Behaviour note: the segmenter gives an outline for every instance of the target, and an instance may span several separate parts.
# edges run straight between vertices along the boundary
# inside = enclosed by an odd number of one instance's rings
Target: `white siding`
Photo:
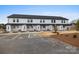
[[[14,18],[9,18],[8,21],[8,23],[28,23],[27,21],[31,19],[24,19],[18,18],[19,20],[19,22],[17,22],[17,18],[12,19]],[[29,22],[30,23],[36,24],[40,23],[44,23],[42,22],[40,22],[40,20],[44,20],[45,21],[44,24],[46,23],[47,24],[51,24],[51,19],[33,19],[32,18],[33,22]],[[15,22],[12,21],[15,19]]]
[[[56,20],[56,24],[61,24],[61,21],[63,20]]]
[[[51,24],[51,19],[46,19],[45,22],[47,25],[48,23]]]
[[[65,20],[65,23],[62,23],[62,20],[55,20],[55,23],[54,22],[52,23],[51,20],[52,19],[24,19],[20,18],[16,18],[12,19],[14,18],[9,18],[8,21],[8,23],[13,23],[20,24],[21,23],[26,24],[24,23],[28,24],[36,24],[38,25],[33,25],[33,28],[29,28],[29,30],[26,25],[19,25],[19,28],[15,29],[18,30],[25,31],[30,30],[34,30],[34,29],[39,31],[42,30],[51,30],[52,31],[54,29],[52,25],[46,25],[45,28],[40,28],[41,26],[37,24],[40,24],[68,24],[68,20]],[[58,30],[66,30],[67,28],[68,27],[63,28],[63,25],[59,25],[61,26],[57,26]],[[11,31],[12,27],[11,29],[11,25],[7,25],[6,27],[6,31]],[[29,23],[28,20],[31,20],[34,21]],[[39,21],[44,20],[45,22],[44,23]],[[17,23],[17,19],[20,21],[18,22]],[[15,19],[15,22],[12,21]],[[64,20],[63,19],[63,21],[64,21]],[[17,25],[16,26],[17,28]]]
[[[52,24],[51,19],[32,19],[33,22],[27,22],[28,20],[32,20],[30,19],[24,19],[18,18],[19,22],[17,22],[17,18],[15,18],[15,22],[13,22],[14,19],[13,18],[9,18],[8,21],[8,23],[29,23],[33,24],[31,23],[36,24]],[[54,20],[57,22],[53,23],[54,24],[62,24],[62,20]],[[68,20],[65,20],[65,24],[69,23],[68,22]],[[46,22],[42,23],[44,22],[40,22],[40,20],[44,20]],[[64,21],[64,20],[63,19],[63,21]],[[63,24],[64,24],[64,23],[63,22]]]

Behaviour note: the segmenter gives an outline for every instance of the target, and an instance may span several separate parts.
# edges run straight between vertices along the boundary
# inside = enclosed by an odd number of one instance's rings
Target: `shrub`
[[[77,35],[73,35],[73,38],[77,38]]]
[[[67,37],[70,35],[65,35]]]
[[[59,35],[59,32],[57,32],[57,35]]]

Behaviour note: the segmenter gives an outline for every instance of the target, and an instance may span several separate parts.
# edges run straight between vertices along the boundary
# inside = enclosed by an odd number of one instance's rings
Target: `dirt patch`
[[[56,35],[56,33],[48,32],[40,32],[39,35],[45,37],[50,37],[52,35]]]
[[[50,37],[56,38],[62,41],[72,45],[75,46],[79,47],[79,33],[66,33],[66,34],[54,35],[53,35]]]
[[[79,31],[66,31],[62,32],[58,32],[61,34],[57,35],[57,33],[47,32],[41,32],[40,35],[44,37],[48,37],[57,38],[57,39],[69,44],[73,45],[74,46],[79,47]]]

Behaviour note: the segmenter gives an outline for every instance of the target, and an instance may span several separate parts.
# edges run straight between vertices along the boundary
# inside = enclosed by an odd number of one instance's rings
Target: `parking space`
[[[23,53],[28,54],[42,54],[42,53],[47,54],[50,53],[48,54],[52,53],[50,54],[55,53],[79,53],[79,48],[77,47],[75,47],[60,41],[56,39],[52,38],[41,37],[41,36],[35,33],[27,33],[23,34],[19,33],[21,34],[14,34],[8,35],[0,36],[0,53],[14,53],[14,54],[18,53],[23,54]]]

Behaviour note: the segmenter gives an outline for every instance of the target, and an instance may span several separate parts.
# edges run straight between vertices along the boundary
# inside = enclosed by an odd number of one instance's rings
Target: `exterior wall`
[[[11,31],[54,31],[54,29],[53,25],[44,25],[44,27],[40,25],[32,25],[32,28],[30,25],[28,29],[27,26],[29,25],[15,25],[15,28],[12,27],[14,26],[8,25],[6,27],[6,31],[10,32]],[[70,27],[68,26],[63,27],[63,25],[59,25],[58,27],[57,25],[57,30],[60,31],[64,31],[68,29]]]
[[[63,30],[62,26],[63,27],[62,25],[59,26],[57,26],[57,30],[59,31]]]
[[[33,22],[29,22],[27,21],[32,19],[28,19],[15,18],[8,18],[8,23],[17,23],[17,24],[24,23],[31,24],[29,23],[34,24],[52,24],[51,19],[33,19],[32,18]],[[68,22],[68,20],[65,20],[65,23],[62,23],[62,20],[54,20],[57,22],[54,23],[53,21],[53,24],[67,24]],[[40,20],[44,20],[45,22],[44,23],[40,22]],[[17,20],[17,19],[20,21],[18,23]],[[15,19],[15,22],[12,21]]]
[[[8,18],[8,23],[27,23],[27,19],[23,19],[15,18]],[[17,19],[19,19],[19,22],[17,22]],[[12,21],[15,19],[15,22]]]
[[[28,23],[28,20],[31,20],[31,19],[21,19],[21,18],[15,18],[13,19],[13,18],[10,18],[8,19],[8,23],[11,23],[12,24],[13,23],[13,24],[20,24],[20,23],[23,23],[23,24],[37,24],[37,25],[32,25],[32,26],[29,26],[29,28],[28,28],[28,25],[15,25],[15,28],[12,27],[12,25],[6,25],[6,31],[9,31],[10,32],[10,31],[54,31],[54,28],[52,24],[63,24],[63,25],[59,25],[57,27],[59,31],[67,30],[67,28],[68,26],[63,27],[64,24],[68,24],[68,20],[65,20],[65,23],[62,23],[62,20],[55,20],[56,22],[54,23],[54,22],[53,23],[51,22],[51,19],[32,19],[33,20],[33,22]],[[43,24],[51,24],[51,25],[45,25],[45,28],[43,28],[43,26],[39,25],[38,24],[42,24],[43,25]],[[41,20],[43,20],[46,21],[44,23],[43,22],[40,23]],[[17,19],[19,20],[19,22],[17,22]],[[15,19],[15,22],[12,21]],[[13,25],[14,26],[14,25]]]

